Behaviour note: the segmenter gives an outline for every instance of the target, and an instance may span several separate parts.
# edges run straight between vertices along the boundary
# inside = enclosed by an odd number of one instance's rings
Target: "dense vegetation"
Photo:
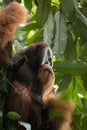
[[[49,43],[53,51],[54,57],[54,70],[56,79],[55,82],[55,86],[57,86],[60,88],[56,91],[63,93],[65,99],[68,98],[72,97],[76,105],[75,112],[74,110],[72,124],[72,130],[87,130],[87,78],[87,0],[24,0],[22,3],[21,0],[16,0],[21,3],[26,7],[29,12],[29,18],[26,25],[21,25],[17,30],[16,34],[14,38],[14,42],[13,49],[14,51],[30,44],[42,41],[44,41]],[[5,91],[4,82],[6,80],[4,76],[1,81],[0,79],[0,85],[3,81],[3,85],[1,85],[0,86],[0,99],[1,97],[0,107],[2,106],[1,104],[3,104],[3,100],[1,100],[4,95]],[[0,110],[0,120],[2,116],[2,110]],[[7,0],[9,1],[3,1],[7,3],[8,3],[13,0]],[[2,1],[0,5],[2,6]],[[1,125],[1,120],[0,123]]]

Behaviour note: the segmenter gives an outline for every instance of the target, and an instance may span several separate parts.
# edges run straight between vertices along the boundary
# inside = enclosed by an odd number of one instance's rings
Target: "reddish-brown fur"
[[[7,113],[10,111],[14,111],[20,114],[21,118],[18,120],[25,122],[27,122],[31,124],[32,130],[69,130],[71,119],[72,112],[74,108],[74,104],[72,100],[64,101],[61,98],[61,96],[62,95],[53,93],[52,91],[54,84],[55,76],[54,78],[54,73],[51,66],[47,64],[45,64],[38,68],[37,74],[35,78],[39,80],[39,85],[37,86],[37,84],[34,84],[35,86],[31,83],[27,85],[24,82],[16,80],[11,80],[10,83],[9,89],[10,89],[9,93],[6,99],[5,110],[4,114],[4,118],[5,126],[8,121],[9,120],[11,124],[16,126],[17,128],[21,130],[23,129],[24,130],[25,128],[18,126],[17,121],[12,121],[7,118]],[[25,9],[20,6],[17,2],[14,2],[12,3],[6,7],[1,9],[0,14],[0,68],[2,68],[5,66],[10,64],[9,57],[8,58],[7,53],[5,50],[5,46],[7,45],[8,41],[12,40],[15,30],[19,23],[25,21],[27,15]],[[30,50],[37,47],[39,45],[39,54],[38,52],[39,56],[41,52],[41,48],[44,48],[48,45],[45,43],[41,43],[44,45],[39,44],[36,44],[32,46]],[[39,89],[41,95],[42,96],[38,98],[37,95],[34,95],[32,87],[36,87],[36,85]],[[57,113],[56,115],[52,113],[54,113],[55,110]],[[18,53],[21,53],[25,50],[23,50]],[[31,57],[31,63],[33,58],[34,57]]]
[[[12,40],[13,36],[14,33],[17,26],[21,23],[25,22],[27,17],[27,13],[25,9],[26,8],[24,8],[19,4],[16,2],[12,2],[12,3],[8,5],[8,6],[1,9],[0,12],[0,44],[1,48],[6,46],[7,42],[11,40]]]
[[[11,89],[9,90],[11,91],[8,97],[6,105],[7,106],[6,113],[10,111],[14,111],[20,114],[21,116],[22,117],[18,120],[30,123],[32,126],[32,130],[46,130],[48,126],[51,127],[47,130],[68,130],[71,120],[71,114],[73,110],[74,106],[72,100],[67,101],[63,101],[61,98],[60,94],[55,95],[57,94],[52,93],[52,91],[54,83],[54,75],[51,67],[50,66],[45,64],[40,69],[38,75],[38,77],[40,80],[42,90],[42,105],[38,104],[34,98],[32,97],[31,86],[26,87],[25,85],[16,81],[15,81],[11,84],[13,85]],[[55,117],[50,114],[48,114],[57,109],[60,114]]]

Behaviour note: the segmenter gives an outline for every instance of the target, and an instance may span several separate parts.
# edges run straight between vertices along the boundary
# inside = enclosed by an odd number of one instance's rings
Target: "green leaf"
[[[39,4],[37,10],[37,21],[39,26],[42,27],[45,23],[48,17],[51,3],[51,0],[39,0]]]
[[[58,69],[56,70],[63,73],[73,74],[78,75],[78,74],[82,75],[87,73],[87,64],[80,62],[74,61],[70,62],[72,61],[66,61],[62,62],[54,62],[54,68]]]
[[[80,19],[76,17],[75,19],[75,23],[73,25],[73,29],[76,36],[77,37],[83,38],[83,39],[82,43],[86,42],[85,38],[87,38],[87,27]]]
[[[59,91],[63,91],[67,89],[72,79],[72,76],[67,74],[65,74],[63,78],[62,79],[62,80],[59,85],[60,86],[58,90]]]
[[[46,23],[44,27],[44,41],[50,43],[48,44],[52,44],[52,40],[54,36],[54,22],[53,13],[50,11],[47,22]]]
[[[24,4],[26,8],[30,11],[31,11],[32,5],[32,0],[24,0]]]
[[[84,59],[84,60],[87,59],[87,43],[86,43],[82,45],[80,50],[81,50],[79,53],[79,58]]]
[[[40,30],[36,31],[36,32],[33,36],[28,39],[28,43],[33,43],[37,42],[42,41],[43,37],[43,30]]]
[[[82,22],[87,26],[87,18],[80,10],[76,9],[76,15],[81,21]]]
[[[73,40],[72,36],[69,32],[68,35],[68,36],[66,48],[64,54],[65,60],[71,60],[72,61],[77,59],[76,46],[76,45]],[[69,31],[70,31],[70,30],[69,29]]]
[[[35,30],[39,28],[37,23],[30,23],[28,24],[22,28],[23,31],[27,31],[28,32],[32,30]]]
[[[63,12],[58,11],[55,15],[55,30],[56,28],[55,32],[54,45],[53,51],[54,49],[54,53],[58,59],[59,57],[60,59],[60,55],[61,57],[64,53],[67,41],[67,28],[65,16],[61,13]]]
[[[7,113],[7,117],[12,120],[16,120],[20,119],[20,115],[17,113],[12,111]]]
[[[61,0],[61,8],[65,14],[67,14],[71,13],[74,9],[74,5],[73,0]]]
[[[63,101],[67,101],[72,98],[72,92],[70,88],[68,89],[67,89],[64,91],[62,91],[61,96],[61,100]]]

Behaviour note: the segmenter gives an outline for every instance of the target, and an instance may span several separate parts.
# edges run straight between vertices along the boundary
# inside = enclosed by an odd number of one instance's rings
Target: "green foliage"
[[[52,41],[54,36],[53,32],[54,28],[54,21],[53,12],[51,11],[50,10],[48,18],[44,26],[44,41],[50,43],[48,44],[52,44]],[[49,34],[49,32],[50,32],[50,33]]]
[[[87,128],[87,76],[87,0],[37,0],[35,3],[35,0],[24,0],[24,6],[28,9],[29,13],[29,20],[28,20],[26,25],[19,28],[18,29],[14,38],[14,50],[28,45],[37,42],[44,41],[49,43],[52,48],[54,56],[54,66],[55,78],[55,82],[59,87],[58,92],[61,92],[62,94],[63,99],[67,99],[72,97],[76,105],[76,106],[75,110],[73,114],[73,118],[71,126],[72,126],[72,130],[86,130]],[[0,92],[3,96],[4,91],[0,85]],[[55,113],[59,114],[60,113],[56,111],[57,110],[53,111],[53,116],[57,116],[56,115]]]
[[[79,62],[72,60],[74,61],[67,61],[59,62],[55,62],[54,65],[55,69],[59,70],[57,71],[60,72],[74,75],[79,75],[77,74],[82,75],[87,74],[87,64],[85,63]]]
[[[20,119],[20,115],[18,113],[11,111],[12,112],[8,112],[7,115],[8,119],[12,120],[16,120]]]
[[[71,13],[74,9],[74,4],[73,0],[60,0],[61,4],[61,8],[64,13],[66,14],[64,15],[70,15]],[[74,0],[76,1],[78,0]]]
[[[65,19],[65,17],[61,11],[59,11],[61,10],[57,11],[54,18],[55,22],[55,29],[54,44],[54,49],[53,47],[54,53],[58,59],[63,53],[64,53],[67,41],[67,27]]]
[[[48,17],[49,12],[51,3],[51,0],[39,0],[37,11],[37,18],[38,26],[42,27],[45,23]]]
[[[27,10],[31,11],[32,5],[32,0],[24,0],[24,4],[27,9]]]

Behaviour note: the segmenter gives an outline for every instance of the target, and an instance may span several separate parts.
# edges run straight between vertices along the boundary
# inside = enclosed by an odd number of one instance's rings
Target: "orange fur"
[[[20,79],[20,82],[16,80],[14,80],[10,81],[10,91],[8,97],[6,98],[5,111],[4,115],[5,117],[5,123],[8,122],[7,113],[10,111],[14,111],[20,114],[21,116],[21,118],[19,120],[27,122],[31,124],[32,128],[32,130],[47,130],[45,129],[52,130],[68,130],[70,125],[71,119],[71,115],[74,108],[74,104],[72,100],[67,101],[63,101],[60,94],[55,95],[52,91],[54,85],[54,81],[55,79],[54,74],[52,68],[49,64],[45,64],[39,67],[38,73],[36,78],[38,78],[40,82],[40,85],[36,84],[33,87],[36,87],[40,89],[41,97],[41,101],[40,103],[37,96],[37,101],[33,95],[32,89],[32,85],[31,83],[30,86],[28,86],[22,82],[22,79]],[[17,26],[21,23],[25,21],[27,17],[27,13],[25,9],[16,2],[13,2],[8,5],[8,6],[1,9],[0,12],[0,68],[4,67],[5,64],[5,66],[10,63],[6,52],[5,47],[10,40],[12,40],[14,34]],[[53,114],[54,111],[58,110],[58,115]],[[30,51],[32,51],[34,47],[37,47],[37,45],[33,45]],[[32,61],[33,58],[32,56],[30,60],[29,58],[29,62]],[[14,121],[10,121],[14,123],[16,126],[17,122],[16,120],[16,125]],[[47,46],[45,43],[43,43],[44,47]],[[18,128],[21,130],[23,129],[24,130],[23,128]],[[41,46],[42,42],[39,46],[40,48]],[[40,55],[39,53],[38,57]],[[36,65],[35,63],[34,67]],[[50,128],[47,127],[51,126],[50,127]],[[20,53],[22,52],[21,50]]]
[[[50,117],[51,121],[50,120],[51,128],[53,130],[69,130],[71,121],[72,121],[72,113],[74,109],[74,105],[75,106],[73,101],[71,100],[69,100],[65,101],[61,100],[61,96],[58,92],[57,96],[56,94],[50,94],[45,101],[45,104],[48,104],[49,108],[49,112],[51,113]],[[56,114],[58,111],[58,115],[55,116],[57,117],[53,116],[52,117],[52,112],[55,111],[56,111]]]
[[[32,96],[31,88],[32,86],[25,87],[27,86],[23,84],[16,81],[15,81],[12,83],[13,87],[11,87],[9,96],[8,97],[6,104],[7,104],[6,113],[9,111],[14,111],[20,114],[21,116],[21,118],[19,120],[27,122],[31,124],[32,126],[32,130],[41,130],[41,129],[45,130],[49,126],[48,130],[69,130],[71,121],[72,113],[72,112],[74,109],[74,104],[72,100],[67,100],[65,101],[61,99],[61,94],[58,93],[58,94],[53,93],[52,91],[54,83],[54,74],[51,67],[49,65],[45,64],[40,69],[38,73],[38,77],[40,80],[41,88],[40,88],[42,92],[42,100],[43,104],[42,108],[39,104],[37,104],[35,100]],[[22,128],[18,128],[18,130],[24,129]],[[56,114],[55,115],[53,114],[56,110]],[[11,122],[14,124],[14,121]],[[58,112],[58,116],[57,114]]]
[[[55,79],[54,74],[52,69],[49,65],[45,65],[41,68],[40,68],[38,76],[39,80],[40,78],[41,88],[43,88],[43,95],[42,97],[44,104],[45,107],[48,107],[49,113],[51,112],[51,115],[49,115],[48,124],[52,127],[49,129],[54,130],[69,130],[72,116],[72,112],[73,112],[75,106],[73,101],[71,100],[73,99],[65,100],[65,101],[61,99],[61,94],[59,93],[56,94],[52,92],[52,91],[54,84],[54,77]],[[59,115],[52,116],[52,111],[54,111],[58,112]]]
[[[4,48],[8,42],[12,40],[14,34],[17,26],[21,23],[25,22],[27,17],[27,12],[24,7],[22,7],[19,3],[15,2],[10,3],[7,7],[3,7],[0,11],[0,48]]]

